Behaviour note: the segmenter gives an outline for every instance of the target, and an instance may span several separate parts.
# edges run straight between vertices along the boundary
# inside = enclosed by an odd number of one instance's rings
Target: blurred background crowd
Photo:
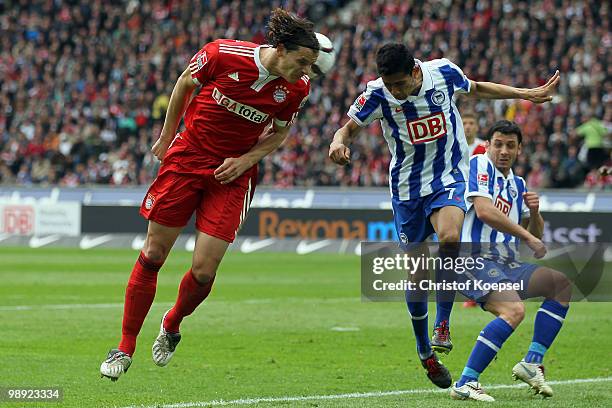
[[[334,131],[345,122],[347,108],[376,75],[374,55],[380,43],[403,40],[421,61],[445,56],[457,64],[471,80],[488,80],[525,87],[541,86],[557,68],[561,71],[561,85],[553,103],[538,105],[517,101],[475,101],[459,97],[459,110],[476,112],[481,136],[496,119],[507,118],[520,124],[524,133],[523,153],[515,166],[515,173],[526,178],[530,188],[567,188],[612,189],[612,176],[599,175],[598,167],[610,164],[612,117],[612,63],[609,3],[600,1],[541,0],[527,1],[477,0],[455,1],[373,0],[283,1],[101,1],[24,0],[0,2],[0,184],[77,186],[86,184],[137,185],[150,183],[157,173],[157,162],[149,151],[160,132],[173,85],[193,54],[207,41],[225,37],[264,43],[266,19],[273,7],[282,6],[316,22],[316,29],[333,39],[338,55],[336,69],[326,78],[313,83],[310,100],[280,151],[266,158],[260,167],[261,184],[285,188],[296,186],[387,186],[390,155],[378,125],[368,127],[352,147],[352,165],[340,169],[326,157]]]

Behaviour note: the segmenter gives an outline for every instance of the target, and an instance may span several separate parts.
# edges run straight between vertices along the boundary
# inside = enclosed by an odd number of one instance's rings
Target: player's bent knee
[[[438,235],[438,238],[440,243],[456,243],[460,241],[460,235],[459,231],[453,230],[449,230],[445,231],[441,231]]]
[[[192,265],[192,272],[197,281],[201,283],[205,283],[211,281],[215,277],[217,269],[222,259],[222,257],[210,255],[206,257],[199,257],[195,259]]]
[[[521,302],[504,302],[503,306],[500,308],[500,312],[499,316],[508,322],[512,327],[516,328],[523,320],[525,316],[525,305]]]
[[[154,262],[163,262],[167,257],[171,249],[171,245],[167,245],[149,237],[148,237],[145,243],[143,250],[144,255],[150,260]]]
[[[216,274],[216,268],[212,268],[198,267],[195,264],[192,268],[192,273],[194,277],[200,284],[204,284],[210,282],[215,278]]]
[[[560,272],[555,270],[551,270],[551,276],[553,284],[551,287],[553,287],[553,293],[546,298],[551,298],[563,304],[568,304],[571,298],[572,289],[572,285],[570,281],[564,274]]]
[[[520,301],[498,300],[490,301],[484,304],[484,309],[503,319],[514,328],[515,328],[521,323],[525,316],[525,305]]]

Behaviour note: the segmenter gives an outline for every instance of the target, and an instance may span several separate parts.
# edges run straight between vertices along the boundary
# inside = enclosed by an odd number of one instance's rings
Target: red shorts
[[[231,243],[245,218],[254,193],[257,179],[257,165],[248,170],[230,184],[220,184],[214,177],[214,170],[221,164],[222,160],[204,155],[187,144],[178,134],[163,160],[157,177],[149,188],[139,211],[146,219],[168,227],[184,227],[196,210],[196,227],[199,231]]]

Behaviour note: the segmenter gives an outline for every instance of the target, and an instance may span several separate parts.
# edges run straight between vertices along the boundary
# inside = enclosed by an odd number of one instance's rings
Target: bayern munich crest
[[[280,103],[284,102],[286,99],[288,93],[288,89],[284,86],[281,85],[277,86],[273,94],[273,99],[274,97],[275,102]]]
[[[153,194],[148,194],[146,199],[145,202],[145,208],[148,210],[150,210],[153,206],[155,202],[155,196],[151,195]]]

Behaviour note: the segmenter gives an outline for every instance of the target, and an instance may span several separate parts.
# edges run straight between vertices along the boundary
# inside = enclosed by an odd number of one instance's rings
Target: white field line
[[[239,304],[269,304],[281,302],[285,303],[290,302],[320,304],[361,302],[360,298],[351,298],[347,297],[321,299],[309,298],[291,297],[289,298],[260,298],[237,300],[210,300],[205,304],[222,304],[226,303]],[[100,309],[119,308],[123,308],[124,303],[95,303],[91,304],[73,303],[69,304],[50,304],[28,305],[0,305],[0,312],[17,311],[44,310],[71,310],[77,308]],[[152,306],[161,306],[166,307],[173,306],[174,303],[168,302],[155,302]]]
[[[421,389],[371,392],[324,395],[272,397],[266,398],[249,398],[233,400],[216,400],[196,402],[186,402],[162,405],[139,405],[124,407],[122,408],[183,408],[236,405],[252,405],[260,403],[291,402],[295,402],[319,400],[339,400],[357,398],[366,398],[418,394],[443,393],[447,393],[449,390],[432,388],[430,389]],[[590,383],[605,382],[612,381],[612,377],[600,377],[596,378],[589,378],[568,380],[548,381],[549,385],[564,385]],[[526,387],[527,385],[523,383],[516,384],[503,384],[484,386],[485,390],[498,389],[509,389]]]

